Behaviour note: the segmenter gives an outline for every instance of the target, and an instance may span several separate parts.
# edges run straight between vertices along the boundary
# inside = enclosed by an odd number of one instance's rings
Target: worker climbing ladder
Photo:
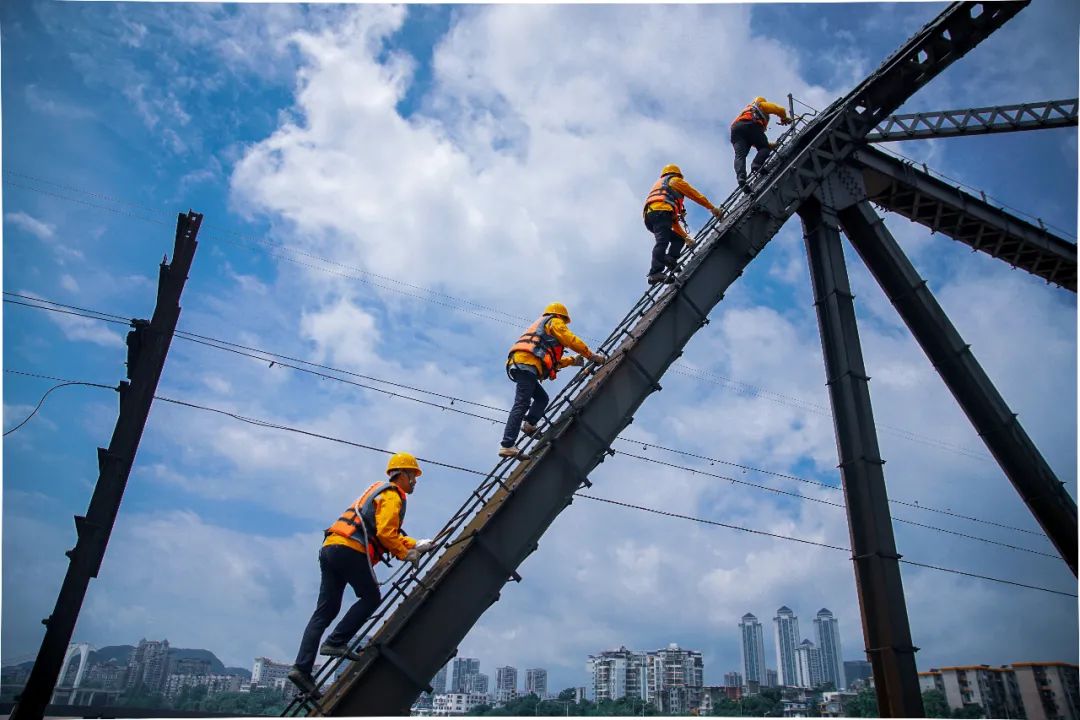
[[[648,288],[597,349],[611,358],[604,366],[585,365],[553,400],[535,435],[518,440],[526,460],[503,459],[489,472],[435,538],[435,549],[415,567],[402,563],[386,581],[383,602],[359,634],[354,649],[362,656],[327,687],[318,703],[298,696],[284,714],[369,715],[406,715],[419,693],[430,690],[429,679],[454,656],[461,641],[510,580],[521,581],[516,569],[537,547],[542,535],[579,489],[591,486],[587,475],[612,452],[610,445],[650,394],[661,389],[660,379],[732,284],[792,215],[801,212],[809,234],[811,209],[830,206],[839,195],[857,193],[850,164],[864,137],[921,87],[1022,9],[1027,2],[955,3],[917,33],[854,90],[812,118],[799,118],[779,140],[779,147],[752,182],[750,195],[738,189],[723,203],[724,217],[710,219],[680,259],[681,271],[673,284]],[[860,583],[864,630],[878,684],[891,700],[881,708],[884,716],[921,715],[914,661],[895,552],[889,525],[872,557],[855,566],[859,583],[864,572],[900,595],[870,596]],[[334,660],[321,669],[315,681],[323,684],[340,666]],[[1076,514],[1072,504],[1072,529],[1075,538]]]

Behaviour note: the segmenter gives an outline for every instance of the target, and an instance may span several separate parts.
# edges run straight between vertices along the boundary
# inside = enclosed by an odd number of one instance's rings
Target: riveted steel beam
[[[980,135],[985,134],[1076,126],[1078,121],[1078,98],[1042,102],[894,115],[888,117],[866,136],[866,141],[871,143],[917,139]]]
[[[1005,262],[1074,292],[1077,288],[1077,249],[1075,244],[1042,227],[1026,221],[986,201],[949,184],[911,164],[872,148],[864,147],[854,153],[850,162],[862,170],[867,198],[876,204]]]

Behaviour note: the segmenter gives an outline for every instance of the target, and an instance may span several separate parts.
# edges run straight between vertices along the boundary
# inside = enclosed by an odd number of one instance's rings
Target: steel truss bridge
[[[1075,293],[1077,284],[1076,246],[1039,222],[1034,224],[917,166],[873,148],[871,143],[1077,126],[1077,99],[995,107],[892,115],[916,92],[1022,10],[1028,1],[954,3],[910,38],[857,87],[819,113],[798,118],[746,192],[738,190],[724,202],[725,217],[709,220],[683,255],[677,281],[648,289],[597,348],[612,360],[580,370],[552,402],[536,436],[519,441],[527,460],[500,460],[436,536],[436,549],[415,567],[402,563],[387,581],[390,589],[354,645],[362,659],[350,664],[316,701],[298,695],[285,715],[405,715],[508,582],[521,580],[516,568],[534,551],[547,528],[589,483],[588,474],[613,452],[610,446],[645,401],[730,287],[790,218],[797,214],[803,228],[837,441],[864,638],[883,717],[920,717],[924,714],[877,437],[841,238],[844,234],[886,294],[1074,576],[1077,571],[1077,507],[874,209],[886,209]],[[129,388],[122,382],[120,419],[109,450],[99,449],[101,476],[87,516],[75,518],[80,542],[68,553],[71,564],[28,685],[12,717],[39,717],[50,695],[89,579],[96,576],[179,311],[178,300],[192,258],[201,215],[179,216],[175,262],[163,265],[158,311],[129,335]],[[339,670],[340,661],[323,666],[316,680],[322,684]]]

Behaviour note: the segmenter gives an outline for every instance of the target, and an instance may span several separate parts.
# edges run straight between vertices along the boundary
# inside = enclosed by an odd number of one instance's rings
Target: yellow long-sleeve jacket
[[[787,119],[787,110],[783,106],[764,100],[757,102],[758,108],[765,114],[763,127],[767,129],[769,121],[769,115],[774,115],[783,120]],[[755,117],[750,111],[751,106],[747,106],[740,115],[736,118],[736,122],[746,119],[755,121],[761,124],[761,120]]]
[[[402,501],[398,492],[394,491],[381,492],[374,500],[376,528],[378,542],[397,559],[403,560],[407,552],[415,546],[418,542],[401,531],[400,516]],[[367,552],[361,541],[335,534],[329,534],[324,541],[323,546],[343,545],[362,553]]]
[[[677,191],[700,205],[711,212],[715,206],[699,191],[681,177],[675,176],[669,181],[669,187]],[[672,223],[672,228],[676,233],[685,238],[690,237],[682,225],[677,211],[670,203],[662,201],[652,201],[646,207],[646,212],[653,211],[669,211],[675,214]]]
[[[682,177],[674,176],[669,183],[669,186],[711,212],[715,206],[705,196]],[[672,211],[676,210],[669,203],[661,201],[653,201],[647,206],[647,210]]]
[[[561,345],[586,357],[590,357],[592,353],[586,344],[569,329],[566,322],[561,318],[555,315],[546,327]],[[508,360],[508,364],[519,365],[527,365],[533,367],[542,380],[547,377],[540,359],[533,354],[529,352],[519,350],[512,353]],[[574,358],[563,355],[558,364],[558,370],[573,364]]]

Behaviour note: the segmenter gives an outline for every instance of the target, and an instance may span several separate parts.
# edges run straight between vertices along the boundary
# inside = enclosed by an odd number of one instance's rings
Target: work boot
[[[507,447],[500,446],[498,453],[499,456],[505,458],[520,458],[522,455],[521,451],[517,448],[513,446]]]
[[[666,273],[662,272],[650,274],[647,278],[647,281],[650,286],[654,285],[663,281]]]
[[[535,424],[525,421],[522,426],[522,432],[526,435],[531,437],[535,435],[539,427]]]
[[[748,195],[752,193],[752,188],[749,182],[742,178],[739,182],[739,187]]]
[[[294,666],[288,673],[288,679],[306,695],[312,699],[317,700],[321,698],[321,694],[312,676],[308,673]]]
[[[354,661],[358,661],[362,658],[359,654],[352,651],[346,646],[337,646],[324,642],[320,648],[320,654],[335,657],[344,657],[349,660]]]

